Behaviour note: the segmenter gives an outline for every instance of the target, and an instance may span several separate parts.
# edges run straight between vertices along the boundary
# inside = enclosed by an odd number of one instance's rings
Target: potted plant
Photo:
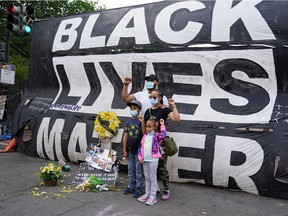
[[[56,164],[50,163],[43,166],[40,169],[39,177],[44,180],[44,185],[49,186],[53,186],[57,185],[57,181],[62,178],[62,167]]]

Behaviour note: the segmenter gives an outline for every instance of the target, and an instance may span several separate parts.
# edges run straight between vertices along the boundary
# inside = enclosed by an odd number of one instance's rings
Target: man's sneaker
[[[142,194],[142,191],[140,189],[136,189],[134,193],[133,194],[134,199],[135,198],[139,198]]]
[[[163,194],[161,199],[164,201],[168,200],[170,197],[170,191],[163,191]]]
[[[145,204],[151,206],[157,203],[157,199],[155,198],[150,197],[146,202]]]
[[[149,198],[149,196],[145,194],[143,195],[142,196],[138,198],[138,201],[143,203],[147,201]]]
[[[128,187],[124,190],[123,194],[125,195],[132,194],[134,191],[135,190],[129,187]]]

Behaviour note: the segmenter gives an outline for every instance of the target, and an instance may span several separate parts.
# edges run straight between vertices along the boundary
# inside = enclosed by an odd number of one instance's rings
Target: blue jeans
[[[129,187],[132,189],[142,189],[143,185],[144,178],[143,171],[143,167],[141,163],[139,162],[137,153],[135,154],[134,154],[129,151],[128,156],[128,171],[129,183]]]

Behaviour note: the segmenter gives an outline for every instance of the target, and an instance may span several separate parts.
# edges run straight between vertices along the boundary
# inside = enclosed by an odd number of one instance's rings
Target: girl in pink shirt
[[[157,203],[156,195],[157,187],[157,170],[159,158],[161,157],[160,144],[163,140],[166,135],[166,130],[163,119],[160,119],[160,127],[161,133],[156,132],[157,128],[156,122],[154,118],[150,118],[146,123],[146,133],[143,137],[141,141],[141,146],[138,151],[138,156],[139,160],[143,165],[144,174],[145,178],[145,194],[137,199],[139,201],[151,206]],[[141,119],[142,124],[144,124],[144,120]]]

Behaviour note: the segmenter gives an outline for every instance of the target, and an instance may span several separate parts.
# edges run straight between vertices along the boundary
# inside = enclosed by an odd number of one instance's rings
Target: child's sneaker
[[[140,189],[136,189],[134,193],[133,194],[134,199],[135,198],[139,198],[142,194],[142,191]]]
[[[170,197],[170,191],[163,191],[163,195],[161,199],[164,201],[168,200]]]
[[[138,198],[138,201],[143,203],[147,201],[149,198],[149,196],[145,194],[143,195],[142,196]]]
[[[123,194],[125,195],[132,194],[134,191],[135,190],[129,187],[128,187],[124,190]]]
[[[157,203],[157,199],[155,198],[150,197],[146,202],[145,204],[151,206]]]

